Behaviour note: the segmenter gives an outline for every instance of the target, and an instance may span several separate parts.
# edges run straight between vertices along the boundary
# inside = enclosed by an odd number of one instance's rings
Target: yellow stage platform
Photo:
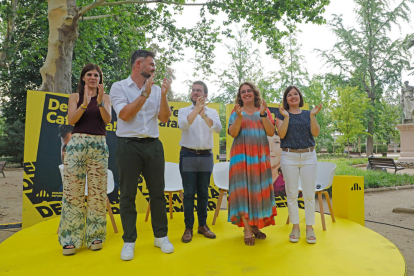
[[[162,275],[287,275],[327,275],[331,276],[342,275],[406,276],[406,268],[404,259],[397,247],[382,236],[356,223],[338,218],[334,224],[327,215],[327,232],[322,231],[320,216],[316,214],[315,232],[317,236],[317,243],[313,245],[306,244],[305,231],[304,212],[300,212],[302,235],[298,244],[292,244],[287,240],[292,226],[286,226],[287,208],[278,208],[277,226],[266,227],[263,231],[268,235],[266,240],[256,240],[256,246],[244,246],[242,229],[227,222],[227,212],[222,210],[215,226],[210,226],[217,236],[216,240],[210,240],[196,233],[192,242],[185,244],[180,240],[184,230],[183,213],[174,213],[174,218],[169,221],[169,237],[175,248],[175,253],[165,254],[153,245],[153,236],[150,222],[144,223],[144,213],[138,216],[138,237],[135,253],[135,258],[127,263],[120,259],[120,252],[123,244],[121,223],[119,216],[115,216],[120,233],[114,234],[109,219],[107,227],[108,231],[107,240],[102,250],[93,252],[84,248],[80,250],[73,256],[63,256],[57,240],[56,230],[58,225],[58,218],[46,221],[16,233],[0,245],[0,274],[5,275]],[[212,221],[213,213],[209,212],[208,224]]]

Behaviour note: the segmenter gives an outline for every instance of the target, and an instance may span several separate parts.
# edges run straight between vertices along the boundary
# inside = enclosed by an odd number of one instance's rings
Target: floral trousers
[[[84,244],[88,247],[95,241],[99,240],[104,242],[106,237],[106,208],[107,186],[107,174],[109,151],[106,143],[105,136],[97,135],[82,134],[76,133],[72,137],[67,146],[64,161],[64,174],[63,187],[62,210],[58,239],[61,246],[72,245],[76,248],[80,248]],[[87,203],[85,207],[85,185],[87,182],[88,190]]]

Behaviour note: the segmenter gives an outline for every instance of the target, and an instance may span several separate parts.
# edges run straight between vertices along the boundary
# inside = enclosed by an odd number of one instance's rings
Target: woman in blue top
[[[284,175],[287,198],[289,216],[293,226],[292,232],[289,236],[290,242],[298,242],[300,236],[298,206],[297,200],[299,184],[299,175],[302,183],[302,192],[305,205],[306,229],[306,237],[308,243],[316,243],[316,237],[312,227],[315,223],[315,185],[317,165],[316,153],[314,149],[315,143],[314,138],[319,135],[320,128],[316,120],[315,116],[322,108],[321,103],[310,111],[299,109],[304,105],[303,97],[299,89],[294,86],[290,86],[284,91],[283,100],[283,107],[279,106],[279,112],[276,113],[276,121],[277,131],[281,139],[281,146],[282,150],[280,163]]]

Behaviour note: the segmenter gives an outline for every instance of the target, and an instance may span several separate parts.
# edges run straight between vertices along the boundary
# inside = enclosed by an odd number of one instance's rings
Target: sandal
[[[251,246],[255,245],[255,237],[253,236],[251,237],[244,237],[244,241],[245,245]],[[245,233],[244,229],[243,232]]]
[[[252,230],[253,234],[255,237],[256,238],[261,240],[265,240],[266,238],[266,234],[262,232],[256,227],[255,226]]]
[[[63,255],[67,256],[72,255],[74,255],[76,253],[76,249],[73,245],[66,245],[64,246],[63,247],[63,253],[62,251]],[[73,246],[74,247],[69,248],[67,247],[69,246]]]
[[[300,230],[298,229],[292,229],[292,230],[289,236],[289,241],[293,243],[297,243],[299,241],[300,235]]]
[[[311,244],[315,244],[316,242],[316,236],[313,230],[312,228],[312,230],[308,230],[306,231],[306,235],[307,243]],[[312,240],[309,238],[313,237],[314,239]]]
[[[91,250],[93,251],[97,251],[102,249],[102,241],[100,240],[96,240],[96,243],[92,243],[90,247]]]

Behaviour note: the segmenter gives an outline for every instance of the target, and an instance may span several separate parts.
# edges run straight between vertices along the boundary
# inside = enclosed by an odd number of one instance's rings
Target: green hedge
[[[378,144],[377,147],[378,153],[388,152],[388,145],[384,144]],[[366,144],[362,144],[361,147],[361,152],[365,153],[366,151]],[[373,151],[375,154],[376,150],[376,146],[374,143]]]
[[[335,173],[335,175],[345,175],[364,176],[364,185],[366,189],[369,188],[387,187],[409,185],[414,185],[414,175],[404,174],[396,174],[387,172],[379,171],[365,170],[360,168],[352,167],[352,165],[359,164],[367,164],[367,159],[345,159],[343,158],[339,159],[319,160],[325,162],[331,162],[336,164],[337,166]]]

